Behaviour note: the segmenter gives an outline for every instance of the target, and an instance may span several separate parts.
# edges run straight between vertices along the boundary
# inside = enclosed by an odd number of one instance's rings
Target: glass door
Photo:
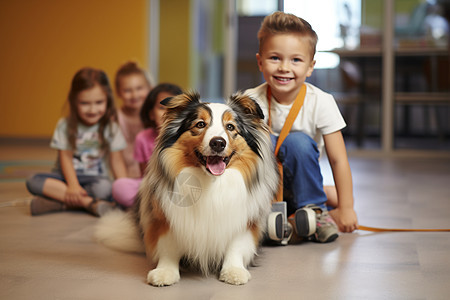
[[[395,2],[395,89],[394,98],[395,104],[394,127],[394,148],[399,149],[444,150],[450,150],[450,90],[449,31],[450,1],[433,1],[403,0]]]

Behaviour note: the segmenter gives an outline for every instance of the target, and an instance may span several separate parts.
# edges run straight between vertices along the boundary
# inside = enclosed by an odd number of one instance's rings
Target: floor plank
[[[82,212],[68,212],[35,217],[30,216],[27,201],[30,197],[22,180],[11,182],[0,180],[0,299],[246,299],[383,299],[448,299],[450,292],[450,233],[375,233],[358,231],[351,234],[342,234],[334,243],[326,244],[304,243],[282,247],[263,247],[257,261],[257,266],[250,268],[252,279],[247,285],[236,287],[219,282],[215,276],[205,278],[192,272],[183,272],[181,281],[172,287],[157,288],[146,285],[145,279],[149,266],[144,256],[113,251],[93,242],[92,231],[98,219]],[[450,228],[450,159],[380,158],[350,157],[354,181],[355,205],[360,223],[368,226],[434,228]],[[23,160],[42,160],[53,161],[55,152],[41,145],[35,147],[22,145],[11,147],[0,145],[0,161]],[[325,181],[331,182],[329,169],[324,166]]]

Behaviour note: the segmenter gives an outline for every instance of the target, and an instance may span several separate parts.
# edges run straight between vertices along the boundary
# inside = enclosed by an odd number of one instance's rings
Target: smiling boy
[[[353,207],[353,192],[351,172],[341,131],[346,125],[333,97],[305,81],[312,74],[315,63],[314,57],[318,38],[308,22],[294,15],[281,12],[276,12],[265,18],[258,33],[259,51],[256,55],[259,69],[262,73],[266,82],[255,88],[247,90],[246,93],[255,98],[260,105],[273,131],[273,142],[276,142],[294,101],[299,93],[302,86],[306,85],[306,93],[303,105],[298,114],[287,137],[281,145],[278,156],[283,166],[284,200],[287,204],[288,214],[296,232],[300,235],[306,222],[301,211],[310,207],[316,214],[316,232],[309,236],[304,236],[321,243],[334,241],[338,236],[338,229],[343,232],[351,232],[357,228],[357,217]],[[336,187],[325,191],[319,163],[319,157],[324,147],[331,167]],[[329,217],[326,206],[328,191],[332,191],[336,196],[327,203],[336,207],[331,213],[333,219]]]

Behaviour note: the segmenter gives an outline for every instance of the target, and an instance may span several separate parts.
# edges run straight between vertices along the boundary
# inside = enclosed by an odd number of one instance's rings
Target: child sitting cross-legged
[[[147,164],[156,145],[156,139],[159,133],[159,130],[163,122],[163,118],[166,108],[160,102],[166,98],[175,96],[182,93],[181,88],[176,85],[168,83],[161,83],[156,86],[148,95],[143,104],[140,112],[140,116],[145,129],[137,134],[134,149],[134,159],[139,163],[140,169],[140,178],[118,178],[113,184],[112,191],[113,197],[122,207],[127,208],[134,204],[136,195],[137,195],[142,178],[146,171]]]
[[[52,173],[41,173],[33,176],[25,182],[29,192],[35,195],[31,202],[31,215],[38,215],[51,212],[82,208],[95,216],[99,216],[115,207],[111,197],[111,189],[112,183],[110,177],[111,170],[115,178],[126,176],[126,170],[121,151],[127,146],[125,140],[115,119],[115,110],[112,92],[107,75],[101,70],[90,68],[83,68],[77,72],[72,80],[71,87],[68,98],[69,110],[69,116],[59,120],[53,135],[50,146],[58,151],[58,156],[55,167]]]

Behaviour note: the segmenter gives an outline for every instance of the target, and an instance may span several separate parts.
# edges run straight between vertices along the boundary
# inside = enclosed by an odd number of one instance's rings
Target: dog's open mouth
[[[203,156],[200,152],[196,151],[196,154],[199,160],[206,168],[212,175],[218,176],[223,174],[230,160],[234,153],[234,152],[229,156]]]

